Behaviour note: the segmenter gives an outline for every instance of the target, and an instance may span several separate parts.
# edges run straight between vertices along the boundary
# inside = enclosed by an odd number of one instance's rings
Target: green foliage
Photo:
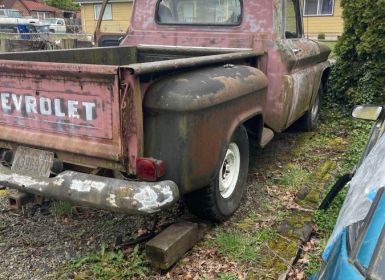
[[[339,193],[333,201],[329,209],[325,210],[317,210],[314,216],[314,220],[318,241],[315,245],[315,249],[307,254],[306,257],[308,261],[304,266],[304,271],[307,276],[311,275],[315,272],[320,270],[322,263],[321,255],[334,228],[341,207],[346,195],[347,189],[345,189]],[[352,170],[353,166],[358,163],[368,138],[371,125],[372,124],[364,121],[354,121],[349,125],[351,128],[349,139],[349,144],[340,163],[340,174],[343,174]],[[329,117],[335,118],[336,114],[331,114]],[[333,187],[334,181],[332,181],[329,187]],[[347,118],[345,122],[350,122],[351,120]]]
[[[72,261],[69,267],[69,270],[74,271],[75,279],[107,279],[105,280],[114,279],[131,279],[135,277],[144,277],[148,271],[148,266],[139,252],[138,246],[136,246],[130,256],[126,257],[122,251],[107,251],[105,246],[102,247],[99,253],[91,253],[83,258],[81,259]]]
[[[53,201],[52,206],[53,214],[58,217],[71,217],[74,213],[74,206],[70,203],[63,201]]]
[[[341,0],[341,5],[343,8],[344,28],[344,32],[336,47],[336,52],[338,56],[337,63],[331,74],[331,87],[333,99],[337,101],[351,105],[366,103],[378,103],[383,104],[385,100],[385,75],[383,75],[385,67],[385,8],[384,10],[385,0]]]
[[[319,33],[317,37],[318,40],[325,40],[325,33]]]
[[[211,278],[203,277],[199,279],[201,280],[236,280],[238,279],[238,275],[235,273],[218,273],[218,274],[215,278]]]
[[[236,280],[238,279],[238,275],[235,273],[219,273],[217,277],[217,280]]]
[[[76,11],[80,9],[79,8],[78,4],[75,3],[74,0],[49,0],[45,1],[45,3],[50,6],[55,7],[62,10]]]
[[[260,229],[262,230],[257,230],[251,233],[244,232],[239,230],[221,230],[217,232],[215,239],[209,242],[209,245],[216,247],[221,254],[229,257],[234,260],[239,261],[254,261],[260,258],[260,247],[263,243],[276,237],[275,231],[268,229]]]
[[[307,183],[309,179],[309,175],[308,171],[307,171],[300,166],[295,164],[289,163],[285,168],[281,176],[280,177],[275,179],[275,183],[285,186],[289,187],[292,190],[300,187]]]

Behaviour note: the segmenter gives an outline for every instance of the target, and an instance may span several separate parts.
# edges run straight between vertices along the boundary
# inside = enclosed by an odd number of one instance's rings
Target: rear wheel
[[[310,109],[305,114],[301,119],[300,122],[301,129],[305,131],[310,131],[314,129],[318,122],[320,114],[321,103],[322,99],[323,91],[323,83],[321,82],[319,89]]]
[[[248,171],[249,159],[249,146],[247,133],[245,128],[241,125],[234,133],[222,160],[222,163],[214,178],[208,186],[185,196],[187,206],[191,212],[198,217],[216,222],[221,222],[227,220],[236,211],[240,204],[242,196],[244,192]]]

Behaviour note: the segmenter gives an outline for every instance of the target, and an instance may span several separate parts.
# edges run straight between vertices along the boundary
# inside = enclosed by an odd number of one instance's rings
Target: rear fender
[[[309,105],[309,109],[310,108],[313,103],[318,93],[318,89],[320,88],[321,84],[322,83],[326,83],[330,73],[330,62],[328,61],[324,61],[326,62],[321,63],[316,66],[318,68],[317,71],[313,88],[313,92],[311,102]],[[326,90],[326,88],[323,89]]]
[[[234,132],[239,125],[255,116],[263,114],[263,108],[266,100],[267,78],[260,70],[247,66],[226,65],[221,67],[212,67],[167,77],[153,84],[146,93],[144,101],[144,149],[145,156],[165,160],[166,171],[165,178],[172,179],[180,188],[182,194],[207,186],[219,167],[225,150]]]

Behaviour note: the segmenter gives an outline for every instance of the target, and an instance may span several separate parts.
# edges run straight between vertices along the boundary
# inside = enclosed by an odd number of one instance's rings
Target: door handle
[[[298,56],[299,54],[300,56],[303,50],[299,48],[294,48],[291,50],[295,53],[294,54]]]

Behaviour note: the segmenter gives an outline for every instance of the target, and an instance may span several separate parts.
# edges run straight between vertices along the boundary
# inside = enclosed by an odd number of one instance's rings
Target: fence
[[[88,34],[84,34],[80,33],[76,34],[70,33],[62,33],[64,34],[56,33],[0,33],[0,52],[5,52],[26,51],[33,50],[56,49],[66,49],[73,48],[90,47],[92,46],[93,36]]]

